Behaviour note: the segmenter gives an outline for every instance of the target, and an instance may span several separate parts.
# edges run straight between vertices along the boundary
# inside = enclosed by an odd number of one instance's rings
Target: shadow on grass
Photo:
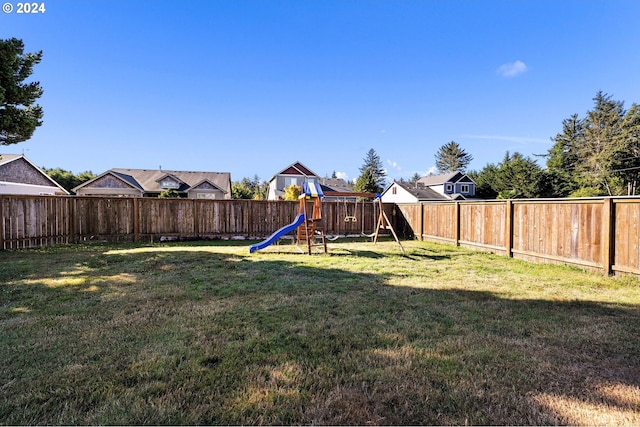
[[[126,246],[82,251],[51,251],[11,254],[0,263],[0,350],[5,366],[0,374],[0,421],[5,424],[581,424],[570,408],[577,401],[609,411],[622,411],[639,421],[640,353],[635,343],[640,330],[639,307],[581,301],[513,300],[487,292],[458,289],[435,290],[388,285],[394,275],[352,272],[345,268],[309,266],[301,259],[256,257],[211,246],[152,246],[129,252]],[[422,252],[410,256],[418,269],[422,260],[444,261],[457,254],[438,255]],[[357,256],[377,260],[381,257],[374,252],[358,251]]]

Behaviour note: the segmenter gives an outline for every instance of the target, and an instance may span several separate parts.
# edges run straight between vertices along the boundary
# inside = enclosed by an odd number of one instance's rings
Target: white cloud
[[[516,62],[511,63],[507,63],[502,65],[497,69],[497,73],[505,77],[511,78],[519,75],[527,71],[527,65],[523,62],[519,60],[514,61]]]
[[[346,181],[348,181],[348,174],[345,172],[336,172],[336,176],[337,178],[344,179]]]

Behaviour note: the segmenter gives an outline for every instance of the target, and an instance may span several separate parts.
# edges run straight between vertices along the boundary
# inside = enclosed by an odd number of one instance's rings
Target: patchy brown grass
[[[300,255],[292,246],[280,245],[250,256],[246,245],[213,243],[93,246],[2,252],[0,263],[0,424],[320,424],[324,425],[455,424],[511,424],[640,425],[640,288],[636,279],[603,277],[566,267],[531,264],[458,248],[418,242],[404,242],[408,255],[402,256],[394,242],[372,243],[330,244],[330,255]]]

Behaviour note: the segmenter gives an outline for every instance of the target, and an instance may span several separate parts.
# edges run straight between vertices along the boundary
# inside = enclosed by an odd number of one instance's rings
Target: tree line
[[[625,110],[623,101],[614,100],[611,95],[598,91],[593,99],[594,105],[583,117],[574,114],[562,121],[562,130],[551,139],[553,144],[547,153],[536,157],[545,158],[545,168],[539,166],[537,160],[517,153],[506,153],[501,163],[486,165],[482,170],[468,173],[477,183],[477,196],[484,198],[511,198],[621,196],[633,196],[637,194],[640,175],[640,107],[634,103],[629,110]]]
[[[482,170],[466,172],[476,183],[476,195],[481,198],[509,198],[574,197],[636,195],[640,178],[640,107],[635,103],[626,111],[623,101],[614,100],[611,95],[598,91],[593,99],[595,105],[582,117],[575,113],[562,121],[561,131],[552,138],[553,146],[546,154],[537,155],[535,159],[516,152],[505,154],[501,162],[487,165]],[[42,61],[42,51],[25,54],[22,40],[13,38],[0,40],[0,146],[15,144],[29,139],[37,127],[42,126],[43,110],[35,101],[44,93],[39,82],[24,82],[31,76],[34,66]],[[359,177],[352,183],[356,192],[381,193],[385,187],[387,175],[379,156],[372,147],[365,155]],[[435,154],[436,166],[439,172],[465,171],[473,158],[455,140],[441,146]],[[268,184],[255,176],[232,183],[232,197],[240,199],[267,199]],[[61,168],[43,169],[66,189],[69,190],[96,176],[89,171],[76,175]],[[545,167],[541,167],[537,161],[545,158]],[[410,181],[417,181],[420,177],[416,172]]]

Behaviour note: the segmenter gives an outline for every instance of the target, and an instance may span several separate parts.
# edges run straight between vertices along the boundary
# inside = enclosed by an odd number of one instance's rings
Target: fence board
[[[640,198],[595,198],[591,199],[574,199],[453,202],[429,202],[397,205],[385,204],[384,209],[399,235],[452,243],[535,261],[571,263],[608,272],[628,272],[640,275]],[[293,221],[298,211],[298,202],[277,201],[109,198],[68,196],[0,196],[0,249],[14,249],[92,241],[106,241],[110,242],[159,240],[163,235],[189,238],[225,238],[236,236],[262,238]],[[352,235],[374,233],[379,213],[377,203],[324,202],[323,218],[326,235]],[[343,220],[352,216],[357,217],[355,222]]]

